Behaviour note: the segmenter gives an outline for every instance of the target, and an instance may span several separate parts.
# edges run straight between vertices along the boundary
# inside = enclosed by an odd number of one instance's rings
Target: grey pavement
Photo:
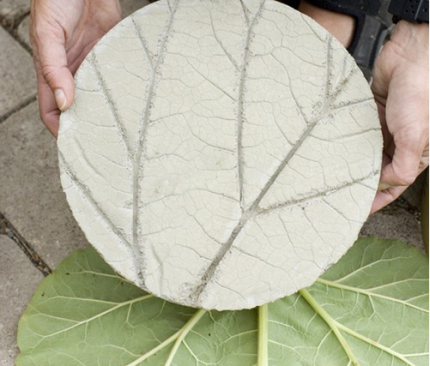
[[[23,16],[29,13],[30,9],[30,0],[0,0],[0,16],[1,24],[7,27],[14,28],[19,23]]]
[[[55,141],[44,127],[39,118],[36,99],[36,84],[29,44],[28,30],[29,22],[29,0],[0,0],[0,65],[0,275],[0,366],[12,366],[17,353],[16,342],[17,323],[35,289],[49,269],[54,269],[66,257],[75,250],[87,245],[86,239],[73,218],[60,185],[56,147]],[[405,197],[394,204],[369,218],[362,231],[362,235],[401,239],[412,245],[423,247],[418,220],[419,215],[415,207],[419,204],[420,186],[412,188]],[[122,0],[124,15],[128,15],[149,2],[145,0]]]
[[[3,52],[0,52],[0,63],[1,67],[0,78],[0,83],[2,91],[0,95],[0,122],[8,116],[19,109],[31,100],[35,100],[36,92],[36,80],[31,57],[14,39],[7,31],[0,27],[0,48]]]
[[[10,366],[14,364],[14,359],[17,353],[16,338],[16,326],[20,317],[37,286],[44,277],[40,271],[29,263],[28,259],[19,247],[11,239],[4,235],[0,235],[0,304],[2,310],[0,313],[0,366]]]

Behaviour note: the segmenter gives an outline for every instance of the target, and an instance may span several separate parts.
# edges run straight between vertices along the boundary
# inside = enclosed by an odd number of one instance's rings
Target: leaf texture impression
[[[369,213],[378,182],[381,159],[382,139],[373,97],[362,74],[344,48],[310,19],[275,1],[245,0],[162,0],[143,9],[126,19],[107,34],[88,56],[76,76],[77,89],[74,107],[62,115],[58,142],[62,183],[75,216],[90,241],[114,269],[150,293],[180,304],[217,310],[250,308],[281,298],[311,284],[352,245]]]
[[[172,304],[150,295],[114,273],[92,248],[76,252],[40,285],[19,324],[18,341],[21,353],[16,362],[17,366],[78,366],[287,366],[353,366],[428,366],[428,260],[421,253],[399,242],[360,239],[346,255],[309,289],[257,309],[219,312],[199,310]]]

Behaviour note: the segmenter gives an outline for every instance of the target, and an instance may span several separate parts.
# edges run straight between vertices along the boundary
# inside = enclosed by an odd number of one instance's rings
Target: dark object
[[[280,2],[296,9],[298,9],[300,2],[300,0],[277,0]]]
[[[389,38],[390,32],[390,27],[392,24],[391,16],[388,11],[390,0],[307,0],[309,3],[325,9],[353,16],[356,20],[356,29],[354,37],[348,50],[354,58],[368,80],[370,80],[375,61],[380,49],[385,41]]]
[[[393,15],[393,23],[397,24],[398,21],[403,20],[414,22],[422,22],[429,23],[429,0],[392,0],[389,7],[388,11]]]
[[[426,176],[426,182],[422,198],[421,209],[421,224],[423,239],[427,255],[429,255],[429,170],[427,167]]]

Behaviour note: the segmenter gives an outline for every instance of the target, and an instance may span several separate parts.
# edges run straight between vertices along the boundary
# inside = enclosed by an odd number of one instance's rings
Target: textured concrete
[[[35,74],[31,57],[4,29],[0,27],[0,56],[0,84],[1,88],[0,99],[0,121],[7,115],[18,108],[23,103],[36,95],[36,83]]]
[[[92,61],[83,64],[76,78],[76,103],[63,115],[58,141],[61,159],[61,179],[72,210],[86,235],[113,268],[131,281],[144,284],[143,288],[161,298],[189,306],[220,310],[252,308],[291,294],[310,285],[322,274],[328,263],[335,263],[352,246],[372,204],[378,183],[382,148],[379,120],[371,91],[360,71],[343,47],[326,41],[327,33],[321,28],[313,29],[317,37],[308,39],[309,27],[299,13],[274,1],[266,1],[265,10],[276,15],[268,20],[263,15],[253,29],[254,19],[259,16],[258,0],[249,0],[249,24],[243,22],[243,8],[239,2],[226,3],[207,0],[177,7],[178,20],[170,33],[148,24],[164,25],[174,10],[165,2],[160,2],[156,12],[139,12],[132,20],[128,18],[94,48]],[[330,60],[325,68],[314,65],[328,56]],[[232,30],[227,24],[236,24],[237,37],[232,41]],[[295,56],[298,46],[306,53],[306,58]],[[337,75],[333,85],[327,84],[327,75]],[[134,154],[143,140],[145,153]],[[344,123],[347,117],[354,119],[356,123]],[[246,73],[236,71],[247,64]],[[193,35],[205,34],[198,42]],[[169,47],[162,48],[167,36]],[[255,43],[246,39],[252,33]],[[139,224],[139,235],[132,231]],[[150,110],[143,120],[141,112]],[[220,44],[226,47],[220,56]],[[162,123],[151,123],[161,117]],[[276,109],[281,103],[283,113]]]
[[[60,185],[55,141],[45,128],[39,119],[38,114],[37,104],[33,103],[12,116],[0,125],[0,188],[0,210],[33,247],[51,268],[55,268],[62,259],[79,247],[86,245],[86,241],[71,214]]]
[[[0,234],[0,310],[0,366],[12,366],[18,351],[16,346],[17,324],[26,306],[38,284],[43,279],[43,275],[35,268],[24,254],[13,241],[6,236]]]
[[[30,0],[0,0],[0,19],[4,25],[10,26],[14,26],[15,22],[21,17],[30,11]]]

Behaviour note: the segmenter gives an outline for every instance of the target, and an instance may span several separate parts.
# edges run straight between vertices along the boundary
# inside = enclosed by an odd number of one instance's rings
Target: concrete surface
[[[11,27],[15,26],[24,15],[30,12],[30,0],[0,0],[0,18],[2,25],[6,26]]]
[[[8,173],[0,175],[0,211],[33,246],[36,251],[51,268],[55,268],[63,258],[78,248],[86,245],[86,241],[82,233],[73,219],[60,184],[55,140],[46,129],[39,119],[37,103],[34,102],[13,115],[0,125],[0,170]]]
[[[36,93],[35,79],[31,57],[18,43],[28,44],[28,18],[22,18],[29,10],[29,0],[0,0],[0,20],[10,33],[0,26],[0,192],[0,214],[4,215],[21,235],[21,239],[34,248],[34,257],[39,257],[53,268],[66,256],[76,248],[85,245],[86,241],[71,215],[59,184],[55,141],[51,137],[39,120],[36,103],[32,102]],[[9,239],[10,230],[3,230],[0,226],[0,366],[12,366],[16,352],[16,329],[18,321],[36,286],[43,278],[42,274],[24,254],[16,242]],[[362,235],[376,235],[381,237],[402,239],[413,245],[422,244],[415,206],[418,196],[414,190],[414,198],[406,197],[409,203],[401,200],[369,218],[362,231]],[[126,16],[147,2],[146,0],[122,0]],[[15,40],[10,34],[20,38]]]
[[[10,34],[0,27],[0,84],[1,88],[0,99],[0,121],[13,112],[20,108],[24,104],[36,96],[36,84],[35,73],[33,69],[33,63],[31,57],[13,38]]]
[[[16,346],[17,326],[19,319],[38,284],[41,282],[44,277],[30,262],[25,255],[11,239],[4,235],[0,235],[0,310],[0,347],[0,366],[10,366],[14,364],[14,360],[18,351]]]
[[[29,49],[31,48],[30,42],[29,27],[30,20],[30,16],[28,15],[21,21],[17,29],[17,32],[18,40],[23,44]]]

